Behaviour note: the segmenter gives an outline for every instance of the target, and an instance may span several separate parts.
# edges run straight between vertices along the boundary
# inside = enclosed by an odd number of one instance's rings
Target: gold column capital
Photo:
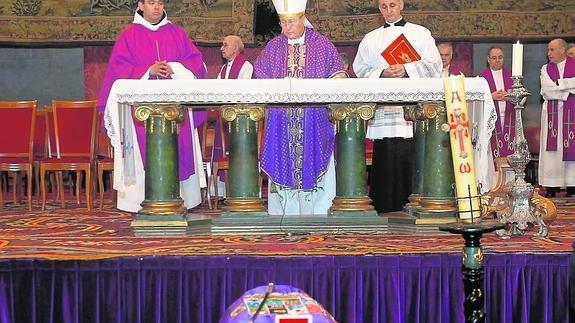
[[[421,106],[422,112],[424,119],[432,119],[436,118],[439,114],[446,114],[446,110],[445,106],[442,102],[432,101],[428,101],[426,102],[422,102],[417,105]]]
[[[156,104],[136,104],[135,114],[136,118],[140,121],[145,121],[149,118],[153,116],[161,117],[168,121],[184,122],[185,118],[182,107],[176,104],[170,103],[158,103]]]
[[[374,117],[376,103],[345,103],[343,104],[333,104],[329,105],[330,110],[330,118],[335,121],[340,121],[345,119],[348,117],[358,117],[364,120],[368,120]]]
[[[445,114],[446,112],[443,102],[429,101],[425,102],[421,102],[416,105],[404,106],[404,119],[407,121],[423,121],[432,119],[436,118],[438,114]]]
[[[223,105],[221,108],[221,112],[222,118],[226,121],[231,122],[235,120],[238,116],[243,115],[247,115],[250,120],[257,122],[263,118],[265,109],[265,105],[261,104],[236,104],[234,105]]]

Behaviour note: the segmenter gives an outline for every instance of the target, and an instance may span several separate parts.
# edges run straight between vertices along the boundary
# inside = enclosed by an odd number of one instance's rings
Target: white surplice
[[[541,121],[540,149],[539,160],[538,181],[540,185],[550,187],[575,186],[575,161],[563,161],[563,128],[562,124],[563,116],[563,101],[567,100],[569,94],[575,93],[575,79],[571,78],[567,79],[563,79],[565,65],[565,61],[557,64],[560,77],[558,86],[547,74],[547,64],[541,68],[541,93],[545,101],[542,106]],[[550,100],[558,100],[558,121],[557,138],[558,142],[556,151],[547,151],[546,148],[548,125],[547,111],[547,102]]]
[[[360,43],[353,65],[354,73],[361,78],[379,78],[383,71],[390,66],[381,54],[397,37],[403,34],[421,57],[420,60],[404,64],[405,70],[409,78],[424,78],[439,77],[442,69],[442,61],[430,31],[425,27],[407,22],[404,26],[392,26],[385,28],[383,26],[366,34]],[[378,108],[374,118],[369,123],[366,137],[372,139],[396,137],[408,138],[413,137],[412,122],[403,120],[403,113],[402,108],[385,106]]]

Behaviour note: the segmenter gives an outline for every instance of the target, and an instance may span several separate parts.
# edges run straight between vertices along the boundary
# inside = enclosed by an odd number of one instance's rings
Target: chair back
[[[3,139],[0,142],[0,157],[17,158],[27,158],[32,162],[34,151],[34,139],[37,102],[35,99],[30,101],[0,101],[0,135]]]
[[[97,116],[96,101],[70,101],[54,100],[52,103],[52,110],[54,126],[55,140],[55,151],[52,147],[52,155],[57,158],[70,157],[88,157],[92,159],[95,157],[95,153],[97,142],[96,132],[97,128]]]
[[[217,113],[220,111],[208,110],[208,116],[204,122],[199,129],[201,152],[202,150],[202,158],[204,162],[210,162],[212,159],[215,142],[216,136],[216,120],[218,117]]]

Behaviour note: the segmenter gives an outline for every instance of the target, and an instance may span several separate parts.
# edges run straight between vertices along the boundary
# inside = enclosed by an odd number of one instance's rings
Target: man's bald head
[[[244,50],[244,45],[240,37],[236,35],[229,35],[224,37],[222,41],[222,45],[220,49],[222,53],[222,55],[226,60],[231,61]]]
[[[547,49],[547,55],[549,59],[549,61],[556,64],[561,62],[566,59],[567,55],[567,44],[565,40],[558,38],[549,42]]]

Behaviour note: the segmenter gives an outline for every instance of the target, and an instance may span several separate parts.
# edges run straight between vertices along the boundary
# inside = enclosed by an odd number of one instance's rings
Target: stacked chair
[[[28,209],[32,210],[32,188],[35,122],[36,118],[37,101],[32,101],[0,101],[0,135],[3,139],[0,142],[0,171],[5,172],[14,173],[13,188],[14,200],[17,201],[17,196],[20,189],[19,176],[20,172],[26,173],[26,186],[28,205]],[[3,207],[4,201],[2,189],[0,189],[0,207]]]
[[[41,185],[42,209],[45,210],[46,198],[46,172],[56,172],[57,194],[61,201],[61,207],[65,208],[65,200],[62,171],[76,172],[76,195],[77,203],[80,204],[80,193],[82,174],[85,174],[85,186],[87,207],[90,211],[92,207],[93,177],[93,171],[95,167],[95,153],[97,142],[98,117],[96,107],[96,101],[70,101],[54,100],[51,107],[52,117],[47,118],[47,129],[54,128],[54,147],[50,147],[48,157],[38,161]]]

